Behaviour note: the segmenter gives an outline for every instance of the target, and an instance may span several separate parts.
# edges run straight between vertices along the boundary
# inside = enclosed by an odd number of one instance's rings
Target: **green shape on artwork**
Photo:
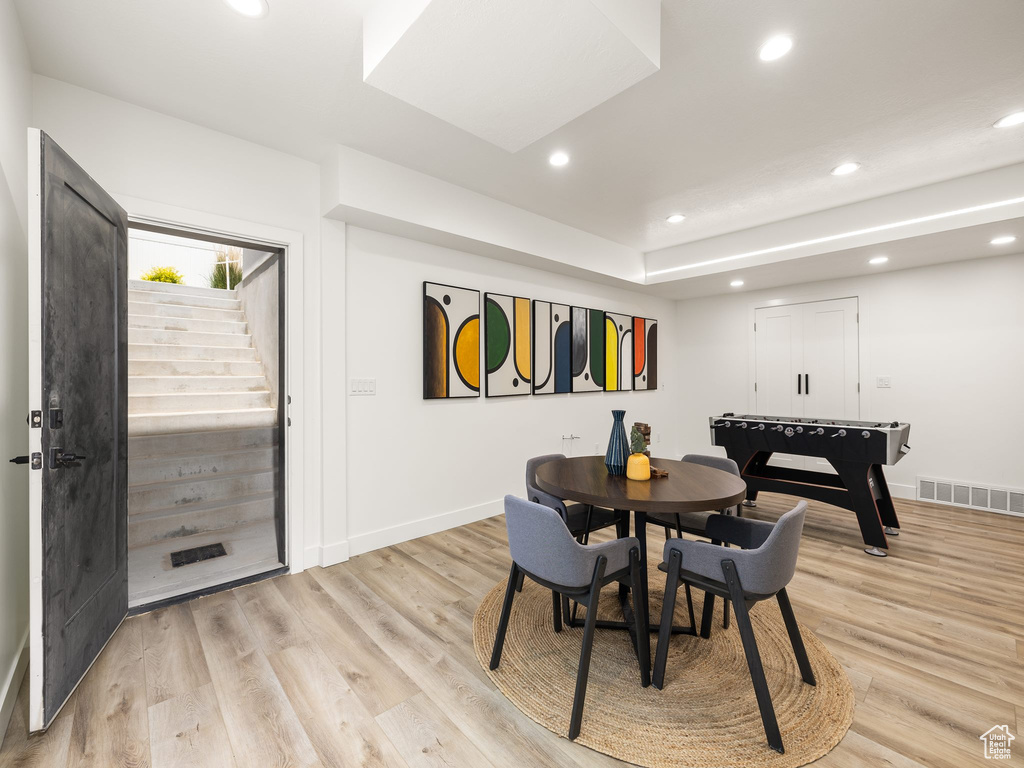
[[[509,321],[501,307],[491,299],[486,300],[486,339],[485,348],[487,371],[491,374],[500,368],[509,354],[511,342],[511,331]]]

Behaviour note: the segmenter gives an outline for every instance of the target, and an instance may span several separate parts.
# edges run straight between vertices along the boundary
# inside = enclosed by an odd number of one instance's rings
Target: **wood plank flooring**
[[[0,752],[0,766],[128,768],[231,767],[440,766],[610,766],[623,764],[557,737],[523,716],[497,692],[475,660],[471,637],[472,616],[481,596],[508,572],[509,562],[503,519],[497,517],[357,557],[344,564],[253,584],[127,620],[46,735],[26,736],[27,692],[24,686]],[[864,556],[853,514],[813,503],[808,514],[797,575],[789,590],[799,620],[820,637],[847,669],[858,697],[854,724],[843,742],[815,765],[843,768],[886,765],[900,768],[984,765],[979,735],[994,725],[1007,725],[1019,736],[1010,765],[1024,760],[1024,519],[897,500],[903,530],[886,560]],[[789,498],[765,495],[750,516],[773,521],[793,503]],[[659,558],[663,538],[651,527],[650,555]]]

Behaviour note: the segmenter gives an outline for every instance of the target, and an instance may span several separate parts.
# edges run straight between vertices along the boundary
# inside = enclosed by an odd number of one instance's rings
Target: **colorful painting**
[[[531,322],[531,304],[530,299],[490,293],[485,293],[485,332],[486,396],[491,397],[531,394],[532,345]]]
[[[572,392],[592,392],[603,391],[605,378],[605,311],[576,307],[571,307],[572,355]]]
[[[534,300],[533,305],[533,394],[567,393],[571,391],[572,362],[571,357],[571,332],[570,307],[566,305]]]
[[[434,283],[423,282],[423,399],[478,397],[480,386],[480,291]]]
[[[657,366],[657,320],[635,317],[633,321],[634,325],[633,339],[634,353],[634,390],[654,390],[658,389]]]
[[[609,312],[605,314],[605,391],[628,391],[633,389],[633,317]]]

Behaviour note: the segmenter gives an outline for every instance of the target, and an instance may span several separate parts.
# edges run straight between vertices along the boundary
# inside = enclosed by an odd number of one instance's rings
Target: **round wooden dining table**
[[[541,465],[536,472],[536,484],[540,489],[561,499],[634,514],[634,534],[640,544],[642,598],[644,605],[648,605],[647,552],[647,517],[649,513],[667,513],[671,514],[720,510],[739,504],[746,496],[746,484],[741,478],[726,472],[697,464],[670,459],[650,458],[651,467],[667,471],[669,476],[642,481],[631,480],[624,476],[609,475],[602,456],[585,456],[552,460]],[[621,585],[619,595],[624,617],[624,622],[599,622],[598,626],[631,630],[632,618],[628,588]],[[629,536],[628,514],[618,528],[618,537]],[[656,632],[657,626],[652,623],[649,628]]]

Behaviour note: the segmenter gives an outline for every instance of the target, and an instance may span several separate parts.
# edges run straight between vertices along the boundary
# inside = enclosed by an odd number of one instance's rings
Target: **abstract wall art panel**
[[[428,282],[423,283],[423,399],[478,397],[480,386],[480,291]]]
[[[531,322],[531,303],[529,299],[485,292],[484,306],[485,330],[486,396],[493,397],[531,394],[532,345]]]
[[[628,391],[633,389],[633,316],[610,313],[605,314],[605,391]]]
[[[658,389],[657,364],[657,320],[635,317],[633,321],[634,325],[633,339],[634,353],[634,390],[654,390]]]
[[[605,378],[605,311],[579,307],[571,307],[572,354],[572,392],[590,392],[603,391]]]
[[[571,349],[571,331],[570,308],[566,305],[534,300],[533,305],[533,394],[567,393],[571,391],[571,374],[572,370]]]

